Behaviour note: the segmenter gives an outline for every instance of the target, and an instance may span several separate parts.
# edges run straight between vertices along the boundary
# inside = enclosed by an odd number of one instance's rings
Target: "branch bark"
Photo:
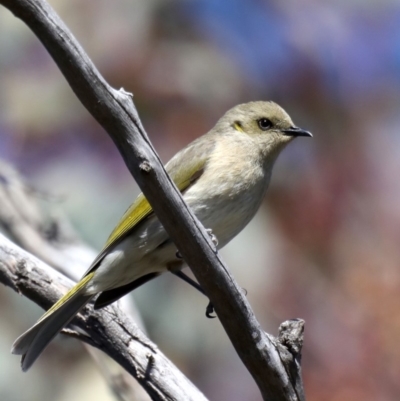
[[[132,97],[123,90],[118,91],[110,87],[99,73],[79,44],[51,7],[43,0],[0,0],[1,3],[26,23],[41,41],[55,61],[75,93],[87,109],[109,134],[118,148],[129,170],[136,180],[162,223],[212,302],[218,316],[239,356],[255,380],[265,400],[304,400],[302,385],[295,382],[287,370],[273,341],[261,328],[240,288],[214,249],[208,234],[184,202],[179,192],[165,171],[145,132],[133,103]]]
[[[0,160],[0,225],[11,238],[21,247],[46,263],[65,276],[76,282],[80,279],[96,255],[96,251],[81,241],[66,218],[61,212],[55,213],[51,205],[45,209],[37,203],[39,196],[49,204],[55,197],[42,193],[29,186],[13,167]],[[93,359],[114,395],[121,401],[146,401],[150,399],[148,395],[139,384],[129,373],[113,360],[101,351],[83,343],[84,347]],[[134,321],[145,334],[144,325],[131,296],[125,296],[118,303],[118,307]]]
[[[201,392],[184,376],[119,308],[114,305],[95,312],[90,304],[73,320],[72,324],[81,330],[67,328],[63,332],[103,351],[112,358],[136,379],[147,392],[154,401],[179,400],[207,401]],[[18,247],[0,233],[0,282],[10,287],[15,291],[27,297],[45,309],[47,309],[64,294],[73,285],[72,281],[63,276],[35,257]]]

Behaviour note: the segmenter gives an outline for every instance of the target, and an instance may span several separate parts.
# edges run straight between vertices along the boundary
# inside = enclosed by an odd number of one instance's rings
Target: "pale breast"
[[[229,145],[221,144],[215,151],[206,168],[204,173],[195,184],[185,193],[184,198],[206,228],[211,228],[218,240],[220,248],[224,246],[246,226],[256,213],[261,203],[269,182],[270,174],[266,172],[258,161],[258,155],[254,154],[255,150],[248,148],[248,143],[244,142],[228,150]]]

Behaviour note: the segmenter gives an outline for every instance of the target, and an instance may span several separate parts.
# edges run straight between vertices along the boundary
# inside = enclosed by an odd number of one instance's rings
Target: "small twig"
[[[279,349],[280,356],[281,354],[281,359],[291,379],[291,382],[295,384],[295,390],[299,400],[305,400],[304,388],[302,383],[301,370],[301,355],[304,337],[305,320],[301,319],[292,319],[282,323],[279,328],[279,335],[278,340],[281,345],[284,346],[287,351]]]

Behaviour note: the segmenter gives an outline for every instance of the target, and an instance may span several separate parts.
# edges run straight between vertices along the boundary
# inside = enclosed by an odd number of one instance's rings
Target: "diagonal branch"
[[[0,0],[2,4],[25,22],[41,41],[51,55],[77,96],[87,109],[109,134],[118,148],[129,170],[136,180],[162,223],[212,302],[220,320],[240,357],[255,380],[265,400],[304,400],[302,385],[298,386],[288,375],[277,348],[261,328],[240,288],[214,249],[206,231],[185,204],[179,192],[165,171],[158,157],[148,139],[129,94],[122,90],[118,91],[110,87],[99,73],[79,44],[51,7],[43,0]]]

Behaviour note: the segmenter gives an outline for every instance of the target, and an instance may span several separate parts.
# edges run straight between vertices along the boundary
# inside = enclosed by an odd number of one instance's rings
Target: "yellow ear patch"
[[[242,127],[240,123],[239,122],[235,122],[234,124],[234,128],[238,131],[240,132],[244,132]]]

